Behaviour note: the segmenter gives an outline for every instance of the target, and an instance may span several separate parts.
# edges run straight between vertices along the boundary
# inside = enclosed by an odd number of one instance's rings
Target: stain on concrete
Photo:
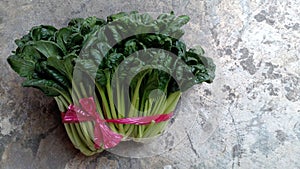
[[[294,31],[299,30],[300,26],[300,24],[299,23],[295,23],[297,24],[294,24],[292,28],[294,29],[292,30],[296,30]]]
[[[269,91],[269,95],[272,96],[277,96],[280,94],[278,94],[279,92],[279,88],[275,88],[273,84],[271,83],[267,83],[268,86],[267,89]]]
[[[287,138],[287,134],[281,130],[277,130],[275,131],[276,133],[276,138],[281,142],[287,141],[286,140]]]
[[[248,58],[249,54],[249,50],[247,48],[243,48],[239,50],[239,53],[243,54],[242,55],[240,59],[240,60]]]
[[[266,20],[266,15],[265,17],[266,13],[265,10],[262,10],[261,12],[254,16],[254,18],[255,18],[257,22],[261,22],[265,20]]]
[[[232,54],[232,50],[227,48],[225,51],[226,56],[227,55],[231,55]]]
[[[273,6],[270,6],[270,7],[267,11],[265,10],[260,11],[259,13],[254,16],[254,17],[257,22],[261,22],[266,21],[266,23],[272,26],[276,22],[275,19],[276,17],[275,16],[277,12],[277,8]]]
[[[206,89],[205,88],[204,92],[206,96],[211,96],[212,94],[212,92],[210,90]]]
[[[300,81],[300,77],[297,77],[299,76],[289,74],[289,75],[281,79],[282,84],[284,85],[284,89],[286,93],[285,92],[285,97],[290,101],[295,102],[299,100],[300,100],[300,85],[299,87]]]
[[[254,75],[257,71],[258,67],[257,69],[256,66],[255,67],[253,56],[249,56],[246,60],[241,61],[240,64],[244,70],[246,70],[250,75]]]
[[[266,19],[266,23],[270,25],[274,25],[275,21],[271,19]]]
[[[256,72],[258,68],[257,69],[254,63],[253,54],[254,53],[250,53],[248,48],[244,48],[246,47],[239,49],[239,53],[241,54],[239,59],[240,61],[241,59],[240,64],[244,70],[246,70],[249,74],[254,75]]]
[[[300,24],[299,23],[296,23],[292,24],[285,25],[283,26],[287,29],[292,29],[294,31],[299,30],[300,26]]]
[[[262,75],[263,76],[266,78],[271,79],[277,79],[282,78],[282,74],[279,73],[281,72],[276,72],[276,71],[279,67],[278,65],[274,65],[274,64],[270,62],[266,62],[264,66],[265,69],[267,69],[267,72],[263,72]]]
[[[236,100],[236,95],[234,89],[233,89],[229,86],[228,85],[224,85],[222,89],[222,92],[227,92],[227,95],[226,100],[229,100],[231,104],[232,103]]]

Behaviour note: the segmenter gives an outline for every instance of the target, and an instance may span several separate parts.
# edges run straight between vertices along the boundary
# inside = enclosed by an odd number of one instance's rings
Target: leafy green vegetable
[[[135,11],[128,13],[122,12],[108,16],[106,21],[95,17],[72,19],[67,26],[59,29],[46,25],[34,26],[28,34],[14,41],[18,47],[7,59],[13,70],[26,79],[23,83],[23,87],[34,87],[39,89],[47,95],[54,97],[61,111],[65,111],[70,104],[78,104],[79,98],[93,96],[97,102],[97,110],[105,119],[155,115],[168,113],[174,110],[182,92],[194,85],[204,82],[213,82],[215,68],[212,59],[204,57],[204,51],[201,47],[194,49],[187,49],[186,45],[180,39],[184,32],[181,28],[189,21],[189,17],[185,15],[176,17],[173,12],[169,14],[161,14],[155,19],[148,14],[142,14]],[[90,123],[81,123],[77,124],[64,124],[69,136],[74,145],[87,155],[91,155],[102,150],[95,150],[91,141],[93,131]],[[155,136],[162,132],[166,123],[161,123],[142,126],[136,125],[126,125],[109,123],[110,128],[126,137],[142,138]],[[96,91],[92,90],[95,85]]]

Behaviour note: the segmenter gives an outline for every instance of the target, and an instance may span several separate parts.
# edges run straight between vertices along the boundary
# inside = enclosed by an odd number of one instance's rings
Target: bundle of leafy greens
[[[21,85],[28,87],[33,87],[39,89],[48,96],[54,97],[61,111],[65,112],[70,104],[77,104],[80,98],[93,96],[97,106],[97,111],[103,118],[110,119],[145,116],[170,113],[175,109],[182,92],[194,85],[204,82],[213,82],[215,66],[210,58],[205,58],[203,48],[187,49],[185,43],[179,40],[184,33],[181,27],[189,21],[189,17],[184,15],[176,17],[173,13],[159,15],[155,20],[149,15],[136,12],[126,13],[122,12],[108,16],[106,20],[90,17],[85,19],[79,18],[72,19],[66,28],[57,29],[53,26],[43,25],[33,27],[28,34],[15,41],[18,47],[7,60],[13,70],[26,79]],[[66,130],[74,146],[86,155],[90,155],[100,152],[104,149],[95,149],[93,141],[93,122],[83,122],[79,123],[65,124]],[[127,138],[146,138],[155,136],[162,133],[167,123],[163,122],[157,124],[141,125],[107,123],[111,129]]]

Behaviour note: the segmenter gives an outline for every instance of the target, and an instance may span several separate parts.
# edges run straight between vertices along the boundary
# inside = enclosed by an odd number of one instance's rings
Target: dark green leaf
[[[24,59],[20,57],[15,55],[10,55],[7,60],[13,70],[19,74],[20,76],[25,77],[31,78],[35,72],[35,62],[29,61]]]
[[[72,31],[70,28],[63,28],[61,29],[57,32],[55,36],[56,36],[56,39],[57,43],[66,54],[67,51],[67,46],[69,46],[70,40],[71,39],[69,39],[73,32]]]
[[[72,78],[74,66],[73,63],[74,58],[76,58],[76,55],[72,55],[72,54],[67,56],[62,60],[61,60],[54,56],[48,58],[47,61],[47,65],[48,65],[54,68],[60,72],[63,75],[71,80]]]
[[[55,27],[46,25],[42,25],[34,27],[30,30],[30,34],[33,41],[46,40],[54,40],[54,36],[53,36],[57,30]]]
[[[50,79],[56,82],[66,89],[71,88],[71,80],[70,78],[68,79],[69,76],[63,76],[65,75],[59,72],[59,71],[52,67],[49,66],[48,67],[46,62],[41,62],[43,63],[39,64],[41,71],[44,73],[42,77],[49,79]]]
[[[50,41],[46,41],[40,40],[42,41],[38,41],[31,45],[35,48],[35,49],[41,53],[47,58],[52,57],[50,56],[55,56],[60,57],[64,55],[62,49],[55,43]]]
[[[48,96],[52,96],[52,97],[61,95],[62,94],[66,94],[65,89],[55,82],[51,80],[41,79],[30,79],[32,80],[27,80],[22,83],[23,86],[26,87],[32,87],[40,89],[42,92]]]

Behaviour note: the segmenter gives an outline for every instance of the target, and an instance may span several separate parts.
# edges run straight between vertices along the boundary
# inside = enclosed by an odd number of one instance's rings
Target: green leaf
[[[67,46],[68,48],[70,41],[69,43],[70,39],[69,39],[72,34],[72,30],[69,28],[63,28],[61,29],[57,32],[55,36],[56,36],[56,41],[57,43],[64,52],[65,54],[67,51]]]
[[[23,47],[23,46],[27,44],[27,41],[28,43],[31,39],[32,41],[30,34],[26,34],[28,35],[24,35],[21,39],[16,39],[15,42],[19,49]]]
[[[35,49],[44,55],[44,57],[48,58],[52,56],[56,56],[60,57],[64,55],[63,50],[55,43],[54,42],[41,40],[41,41],[34,42],[32,45]]]
[[[53,36],[57,30],[55,27],[47,25],[42,25],[34,27],[30,30],[30,35],[33,41],[46,40],[54,40],[54,36]]]
[[[59,59],[55,56],[49,57],[47,60],[47,65],[48,65],[57,70],[63,75],[66,76],[70,81],[73,77],[72,78],[74,66],[73,63],[74,58],[75,58],[78,56],[71,54],[67,56],[65,56],[65,58],[63,60]]]
[[[96,25],[99,25],[100,26],[106,23],[105,20],[97,18],[93,16],[94,17],[89,17],[85,19],[82,23],[80,30],[81,35],[85,36],[86,35],[90,33]]]
[[[26,77],[31,78],[35,72],[35,62],[31,61],[25,60],[22,58],[16,55],[10,55],[7,60],[12,69],[16,72],[22,77]]]
[[[23,86],[26,87],[32,87],[40,89],[45,95],[54,97],[55,96],[63,95],[67,95],[67,92],[66,94],[65,89],[55,82],[51,80],[41,79],[30,79],[32,80],[27,80],[22,83]]]
[[[113,14],[107,17],[107,21],[110,22],[111,22],[124,17],[124,16],[128,16],[128,14],[124,12],[120,12],[120,13]]]
[[[163,14],[163,15],[158,17],[157,22],[160,28],[160,33],[166,35],[171,36],[171,37],[179,39],[184,33],[180,28],[187,23],[190,19],[187,15],[183,15],[176,18],[173,13],[172,15],[172,13],[168,15],[167,14]]]
[[[212,82],[215,77],[215,74],[216,66],[211,58],[203,56],[205,52],[204,52],[203,48],[199,47],[197,47],[194,49],[189,50],[194,52],[199,55],[198,56],[202,64],[203,64],[205,68],[202,69],[207,70],[208,77],[206,81],[210,83]]]
[[[36,71],[39,75],[39,77],[42,77],[44,79],[49,79],[54,81],[58,83],[67,90],[69,88],[71,88],[71,79],[68,79],[68,76],[65,76],[56,69],[47,65],[47,61],[44,61],[36,65]]]

